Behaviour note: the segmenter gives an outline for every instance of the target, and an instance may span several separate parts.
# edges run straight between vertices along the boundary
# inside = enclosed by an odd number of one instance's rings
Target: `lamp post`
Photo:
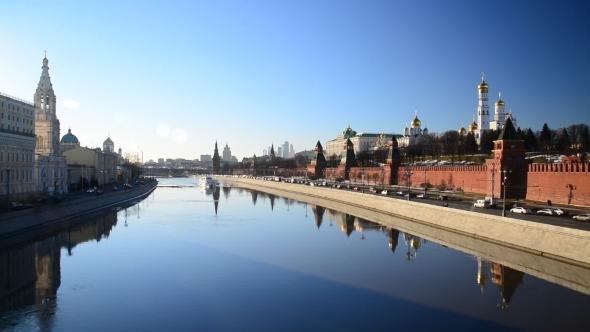
[[[496,171],[495,168],[495,164],[492,164],[492,170],[490,170],[490,172],[492,175],[492,193],[491,198],[492,196],[492,203],[494,200],[494,192],[495,176]]]
[[[365,170],[363,169],[360,170],[361,174],[361,192],[364,193],[364,182]]]
[[[385,171],[384,166],[381,167],[382,179],[382,190],[384,190],[384,177]]]
[[[505,175],[503,175],[503,180],[502,184],[504,188],[503,189],[503,207],[502,216],[505,217],[506,215],[506,195],[507,177],[507,173],[511,173],[511,170],[508,168],[503,168],[501,172]]]
[[[427,187],[428,187],[426,179],[426,166],[424,166],[424,195],[426,195],[427,191]]]
[[[410,201],[410,196],[411,180],[411,176],[413,173],[410,168],[408,168],[405,170],[406,174],[408,183],[407,182],[408,187],[408,191],[407,193],[408,197],[408,201]]]

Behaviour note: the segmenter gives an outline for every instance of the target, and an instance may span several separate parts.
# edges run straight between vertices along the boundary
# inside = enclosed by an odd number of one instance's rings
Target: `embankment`
[[[386,226],[394,225],[396,217],[402,218],[417,224],[426,225],[505,247],[568,264],[574,265],[590,270],[590,231],[580,230],[502,217],[426,204],[355,192],[319,187],[314,187],[269,181],[239,178],[225,178],[222,180],[244,188],[262,191],[302,201],[320,205],[359,216],[359,210],[368,220],[378,220]],[[391,216],[390,220],[382,220],[381,213]]]
[[[54,230],[61,223],[70,219],[84,215],[102,209],[127,202],[140,199],[148,195],[157,188],[157,181],[149,182],[142,186],[131,189],[113,192],[98,196],[92,195],[76,199],[69,200],[66,195],[63,202],[43,205],[31,209],[7,213],[0,216],[0,239],[11,237],[21,234],[48,227],[48,231]]]

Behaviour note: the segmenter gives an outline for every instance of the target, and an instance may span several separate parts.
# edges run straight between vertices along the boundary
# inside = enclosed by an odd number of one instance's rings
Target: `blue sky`
[[[0,92],[32,101],[41,72],[43,50],[47,50],[51,78],[58,100],[58,115],[63,136],[69,127],[85,147],[101,146],[108,135],[127,154],[143,150],[144,161],[161,157],[194,159],[212,153],[216,138],[221,148],[227,142],[237,158],[259,155],[273,142],[275,147],[288,140],[296,150],[312,149],[318,139],[324,144],[350,125],[358,132],[400,133],[418,110],[418,116],[431,132],[442,132],[468,125],[477,111],[477,88],[483,71],[490,88],[491,111],[499,91],[521,127],[539,130],[547,122],[552,129],[590,121],[590,72],[589,5],[583,1],[541,2],[521,1],[313,1],[83,1],[2,1],[0,27]]]

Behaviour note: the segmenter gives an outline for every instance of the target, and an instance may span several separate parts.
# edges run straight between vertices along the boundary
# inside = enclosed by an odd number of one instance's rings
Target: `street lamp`
[[[511,173],[511,170],[508,168],[503,168],[501,172],[504,174],[502,184],[504,188],[503,189],[504,193],[503,194],[503,207],[502,216],[505,217],[506,215],[506,195],[507,177],[507,173]]]
[[[413,173],[410,168],[408,168],[405,170],[408,183],[407,182],[408,187],[408,191],[407,193],[408,197],[408,201],[410,201],[410,196],[411,180],[411,176]]]
[[[384,190],[384,175],[385,171],[384,166],[381,167],[382,179],[382,190]]]
[[[364,182],[365,170],[363,169],[360,170],[361,174],[361,192],[364,193]]]
[[[494,193],[495,175],[496,171],[495,169],[495,165],[493,162],[492,166],[492,170],[490,170],[490,172],[492,175],[492,196],[491,194],[492,200],[492,204],[494,200]]]

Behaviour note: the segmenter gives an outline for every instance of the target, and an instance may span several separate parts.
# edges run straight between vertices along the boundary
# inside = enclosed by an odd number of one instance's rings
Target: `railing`
[[[35,106],[34,103],[9,95],[4,93],[0,91],[0,95],[6,97],[10,98],[17,101],[24,103],[31,106]]]

